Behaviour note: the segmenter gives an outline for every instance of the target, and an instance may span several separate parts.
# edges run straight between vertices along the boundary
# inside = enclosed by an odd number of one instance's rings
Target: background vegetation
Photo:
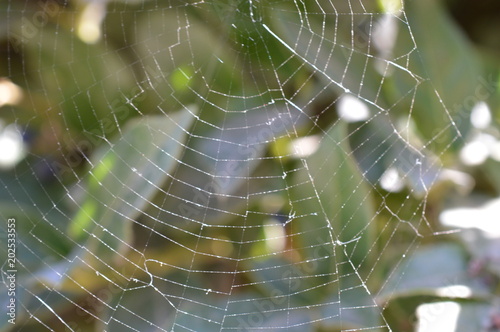
[[[174,330],[219,331],[222,315],[226,327],[245,329],[261,326],[270,331],[289,324],[291,331],[340,331],[389,325],[395,331],[453,330],[450,321],[440,326],[444,313],[459,310],[455,331],[500,331],[500,230],[500,91],[498,87],[500,5],[495,1],[406,1],[402,12],[398,1],[332,1],[336,8],[323,1],[217,1],[195,3],[176,1],[0,1],[0,127],[1,133],[0,216],[17,218],[18,318],[14,327],[0,317],[0,331],[121,331],[128,327],[141,331],[170,330],[174,320]],[[367,121],[345,121],[340,112],[341,97],[350,91],[370,110]],[[319,138],[318,151],[302,159],[288,152],[299,137]],[[336,233],[334,246],[327,225]],[[1,247],[2,263],[8,253]],[[319,4],[330,13],[322,16]],[[0,301],[9,301],[3,290]]]

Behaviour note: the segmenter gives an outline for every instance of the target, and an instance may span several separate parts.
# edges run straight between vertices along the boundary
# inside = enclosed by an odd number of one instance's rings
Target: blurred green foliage
[[[473,229],[477,217],[499,221],[493,210],[500,192],[500,96],[498,78],[500,46],[496,37],[500,15],[495,1],[405,1],[402,12],[389,1],[218,1],[193,3],[177,1],[5,1],[0,1],[0,84],[9,80],[21,89],[21,99],[0,104],[1,129],[14,122],[20,129],[29,152],[21,162],[0,172],[0,216],[16,216],[18,227],[18,324],[13,327],[1,317],[0,331],[123,331],[125,326],[140,331],[174,330],[217,331],[226,328],[277,330],[286,325],[290,331],[339,331],[355,329],[414,331],[417,324],[431,324],[436,317],[415,316],[419,305],[453,300],[461,308],[456,331],[499,331],[499,233]],[[349,123],[337,114],[341,98],[347,94],[355,96],[370,110],[368,120]],[[472,218],[460,233],[440,224],[442,212],[464,206]],[[313,154],[299,159],[290,150],[297,138],[316,138],[319,146]],[[485,126],[475,125],[470,112],[485,101],[492,119]],[[403,187],[392,191],[380,184],[391,169],[400,179]],[[470,163],[466,151],[488,150],[482,162]],[[279,249],[273,249],[272,238],[282,239]],[[2,247],[2,262],[8,254]]]

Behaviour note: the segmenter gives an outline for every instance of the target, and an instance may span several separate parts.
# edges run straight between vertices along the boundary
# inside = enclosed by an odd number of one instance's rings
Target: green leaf
[[[168,297],[164,296],[165,293],[162,294],[152,287],[139,288],[122,291],[116,288],[116,292],[112,292],[113,297],[109,303],[109,308],[107,305],[99,314],[102,320],[99,320],[97,329],[102,330],[117,331],[121,329],[124,324],[133,329],[143,332],[150,332],[159,331],[159,326],[164,327],[175,317],[175,309],[170,305]]]
[[[156,285],[156,289],[150,287],[133,289],[117,294],[109,306],[117,310],[107,308],[101,315],[101,321],[109,324],[98,326],[111,331],[118,330],[124,325],[142,332],[150,332],[157,331],[161,328],[168,331],[180,329],[195,331],[214,332],[224,330],[235,330],[246,331],[257,329],[268,331],[282,331],[285,326],[286,331],[307,332],[314,331],[314,310],[309,310],[305,308],[287,308],[286,301],[277,302],[272,299],[262,299],[259,293],[247,292],[234,294],[229,298],[223,294],[215,294],[202,289],[197,290],[190,288],[178,294],[167,287]]]
[[[460,311],[457,323],[457,328],[454,332],[460,332],[479,331],[483,330],[487,326],[495,326],[496,330],[498,330],[498,325],[497,321],[498,317],[498,307],[493,305],[484,304],[478,303],[460,303]],[[490,331],[494,331],[493,329]]]
[[[201,220],[205,223],[225,223],[237,217],[246,217],[241,211],[260,197],[260,193],[270,190],[285,190],[286,184],[282,178],[283,170],[280,164],[264,157],[269,145],[275,138],[285,136],[288,132],[304,123],[306,119],[305,113],[294,110],[288,110],[282,105],[271,105],[261,107],[261,98],[234,105],[232,109],[241,110],[222,119],[214,118],[213,109],[204,107],[200,115],[201,120],[193,130],[193,138],[187,143],[188,147],[182,157],[182,161],[176,170],[176,180],[168,184],[169,196],[162,193],[155,197],[154,202],[150,207],[149,214],[159,219],[167,218],[171,224],[182,225],[184,229],[192,229],[198,227]],[[251,107],[253,101],[258,108],[246,112],[244,107]],[[175,231],[169,227],[164,229],[171,237]],[[156,224],[155,220],[148,218],[150,224]],[[168,212],[158,207],[168,207]],[[252,181],[248,181],[248,176],[252,176]],[[255,129],[249,131],[250,127]]]
[[[392,271],[390,276],[387,281],[383,286],[378,297],[380,302],[385,302],[399,297],[422,296],[420,297],[429,296],[433,297],[467,299],[473,297],[483,297],[488,295],[489,291],[483,283],[470,277],[464,251],[459,246],[452,244],[444,243],[421,248],[415,252],[406,260],[401,262],[396,269]],[[469,289],[473,292],[471,293],[465,289]]]
[[[229,313],[224,321],[224,327],[232,330],[249,331],[258,329],[273,332],[279,332],[284,330],[292,332],[312,332],[316,331],[316,316],[318,313],[314,308],[304,307],[294,307],[288,304],[285,296],[278,300],[274,297],[262,298],[261,294],[248,293],[244,293],[238,296],[234,296],[229,303]]]
[[[311,156],[303,161],[303,166],[296,176],[294,189],[292,192],[293,208],[296,216],[301,216],[293,222],[301,231],[305,232],[301,239],[305,247],[314,246],[309,251],[310,258],[317,256],[318,246],[323,247],[325,255],[330,256],[322,266],[331,273],[337,271],[337,265],[348,259],[357,270],[365,262],[369,265],[369,254],[373,241],[373,226],[374,210],[369,188],[360,172],[352,154],[347,138],[347,131],[346,124],[339,121],[332,126],[325,134],[318,150]],[[344,252],[341,256],[334,255],[331,250],[342,248],[339,252]]]
[[[278,309],[285,304],[289,307],[303,309],[293,311],[293,315],[307,314],[318,319],[319,326],[328,331],[343,331],[347,328],[371,328],[382,325],[381,310],[355,274],[346,274],[341,276],[336,280],[319,285],[315,285],[320,277],[313,274],[316,270],[315,261],[294,263],[278,257],[273,257],[264,260],[254,261],[249,264],[249,276],[254,284],[266,295],[265,300],[261,300],[261,307],[269,310]]]
[[[83,202],[78,204],[79,210],[70,223],[68,231],[73,238],[81,240],[91,235],[86,244],[87,249],[94,247],[98,242],[95,236],[112,249],[116,249],[123,246],[131,241],[131,223],[139,216],[163,183],[168,179],[183,150],[188,131],[196,115],[189,110],[185,110],[176,113],[154,116],[148,116],[132,120],[125,126],[119,139],[97,150],[91,161],[93,167],[90,171],[84,186],[80,185],[85,195]]]
[[[34,295],[41,296],[50,307],[59,308],[68,305],[68,297],[75,298],[85,289],[92,290],[104,287],[119,292],[129,282],[127,278],[137,270],[143,271],[143,266],[138,265],[133,255],[123,256],[123,249],[131,248],[132,234],[132,224],[141,213],[161,184],[168,179],[182,153],[189,128],[197,115],[187,109],[180,112],[158,116],[146,116],[129,122],[123,130],[120,138],[97,150],[90,160],[93,166],[86,178],[78,185],[84,194],[81,203],[69,194],[78,209],[69,224],[60,222],[62,216],[54,213],[49,213],[44,216],[44,220],[34,223],[25,218],[21,218],[16,210],[1,210],[13,216],[17,216],[19,242],[18,246],[19,280],[23,287],[19,294],[20,303],[32,312],[36,310],[38,318],[52,315],[39,301]],[[32,214],[39,218],[36,210],[24,205],[23,197],[13,189],[11,194],[19,198],[18,207],[23,209],[28,216]],[[62,233],[60,227],[64,224],[68,227],[68,234],[79,242],[72,252],[68,252],[68,237]],[[59,290],[49,298],[42,292],[51,287]],[[31,193],[35,198],[37,193],[32,190],[41,184],[31,184]],[[19,310],[19,318],[27,312]],[[48,256],[60,251],[60,255]],[[115,268],[120,267],[120,274]],[[43,239],[42,243],[36,239]]]
[[[224,330],[247,331],[256,330],[260,330],[272,332],[278,332],[284,330],[292,332],[314,332],[314,323],[313,310],[307,310],[306,308],[288,307],[286,301],[282,300],[279,304],[274,299],[264,298],[258,293],[243,293],[232,296],[230,300],[219,300],[212,295],[212,299],[203,299],[206,303],[193,303],[185,305],[181,314],[177,315],[176,324],[191,330],[198,331],[214,332]]]
[[[357,330],[387,331],[383,327],[382,310],[374,301],[372,295],[367,293],[366,290],[353,275],[349,276],[344,276],[341,280],[342,288],[339,292],[331,294],[325,301],[326,305],[321,307],[321,316],[322,318],[321,325],[325,331],[344,331],[348,329]],[[376,329],[377,325],[381,327]]]
[[[247,264],[248,270],[248,274],[252,281],[264,294],[267,294],[278,302],[288,302],[292,307],[300,306],[315,305],[321,297],[327,296],[331,289],[331,284],[326,284],[317,288],[312,286],[319,284],[318,279],[324,278],[312,276],[314,265],[308,264],[302,262],[294,263],[280,257],[274,257],[269,258],[252,260]]]
[[[482,68],[472,45],[458,27],[446,14],[438,1],[428,0],[420,1],[406,1],[405,7],[410,31],[400,31],[399,36],[395,49],[396,54],[404,54],[409,52],[409,56],[397,60],[400,65],[406,66],[408,61],[408,68],[414,77],[397,70],[388,80],[393,83],[392,91],[387,95],[392,95],[392,100],[397,103],[399,108],[408,108],[419,130],[426,140],[431,141],[434,148],[441,151],[456,140],[460,135],[465,136],[470,128],[469,113],[475,103],[488,97],[491,93],[488,87],[483,86]]]
[[[209,157],[209,161],[198,158],[199,164],[198,168],[203,169],[215,177],[215,190],[218,194],[227,195],[234,193],[236,189],[246,183],[246,176],[253,173],[258,164],[262,163],[262,159],[268,147],[269,143],[278,138],[299,127],[307,120],[305,113],[296,109],[288,109],[285,105],[276,103],[266,106],[261,106],[259,98],[255,105],[256,109],[248,112],[244,111],[245,107],[251,108],[250,102],[246,100],[245,105],[237,105],[243,110],[232,116],[227,116],[221,125],[221,129],[211,130],[203,136],[213,138],[197,142],[193,148],[197,151],[203,151],[205,157]]]

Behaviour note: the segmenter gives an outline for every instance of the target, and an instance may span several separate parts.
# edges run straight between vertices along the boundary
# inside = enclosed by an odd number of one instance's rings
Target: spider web
[[[9,80],[22,87],[29,114],[8,106],[5,113],[25,139],[37,127],[37,137],[21,163],[0,179],[4,193],[12,203],[2,211],[2,217],[17,219],[17,321],[15,327],[3,322],[3,328],[18,331],[172,331],[279,330],[296,331],[340,330],[391,331],[383,311],[387,304],[379,294],[392,292],[388,280],[423,239],[438,234],[425,215],[429,190],[441,173],[438,158],[460,139],[463,131],[441,99],[440,92],[419,65],[420,55],[405,9],[399,1],[385,2],[385,11],[372,1],[190,1],[62,2],[7,1],[3,8],[9,39],[2,69]],[[439,106],[435,110],[438,130],[415,128],[420,91],[431,91]]]

